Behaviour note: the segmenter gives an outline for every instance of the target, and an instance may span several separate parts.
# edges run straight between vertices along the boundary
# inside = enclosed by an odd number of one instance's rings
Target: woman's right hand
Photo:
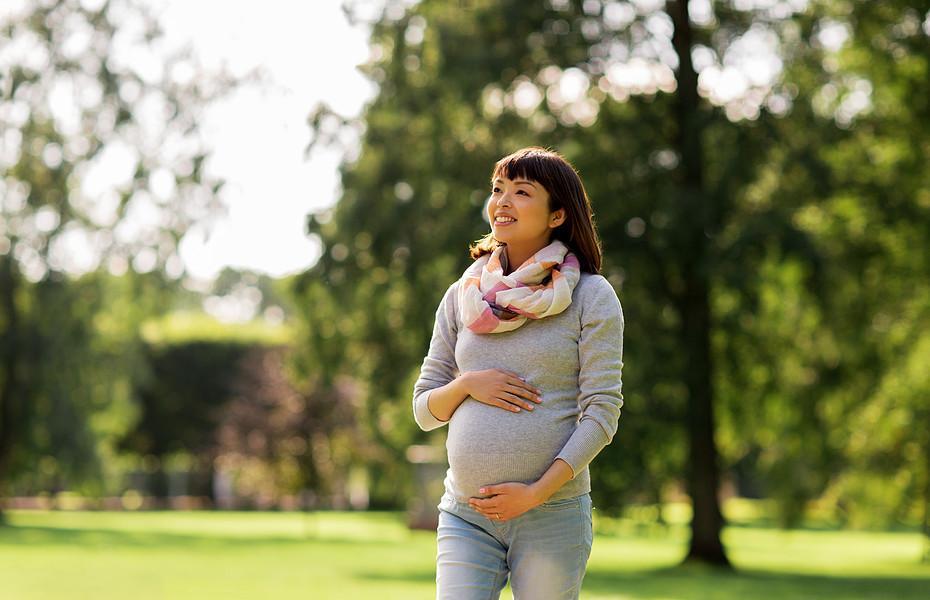
[[[515,372],[494,368],[480,371],[470,371],[462,374],[466,390],[470,396],[482,403],[504,409],[513,412],[519,412],[522,408],[533,410],[533,402],[541,403],[540,391],[528,383]]]

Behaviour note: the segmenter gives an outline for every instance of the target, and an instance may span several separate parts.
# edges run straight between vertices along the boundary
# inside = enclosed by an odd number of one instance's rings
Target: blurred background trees
[[[726,563],[719,541],[718,469],[731,471],[737,488],[775,499],[783,525],[798,525],[809,500],[831,493],[847,518],[863,518],[843,492],[853,418],[890,363],[880,359],[888,344],[873,328],[882,303],[868,300],[893,288],[893,304],[911,298],[926,311],[927,295],[915,297],[899,286],[919,285],[926,249],[927,137],[903,135],[901,118],[920,133],[925,126],[923,93],[928,77],[927,3],[857,5],[833,2],[648,2],[448,3],[423,1],[410,10],[389,9],[372,30],[376,59],[365,67],[381,92],[356,125],[321,107],[311,117],[320,144],[335,141],[334,128],[364,126],[361,150],[343,169],[344,192],[334,209],[310,217],[308,226],[328,251],[297,285],[310,307],[329,302],[337,322],[320,323],[320,332],[340,350],[323,358],[323,343],[302,344],[307,362],[376,383],[364,408],[376,437],[392,460],[408,441],[438,437],[416,431],[409,417],[409,387],[427,346],[433,309],[442,291],[467,265],[465,246],[488,230],[481,213],[492,163],[517,147],[536,144],[557,148],[577,166],[587,186],[605,248],[605,274],[617,288],[627,316],[626,402],[619,438],[595,462],[594,496],[604,510],[618,509],[631,498],[660,498],[664,485],[685,475],[695,511],[691,556]],[[891,261],[895,246],[911,249],[911,268]],[[879,319],[878,326],[913,324],[912,314]],[[903,513],[927,498],[900,495]]]
[[[5,21],[0,36],[4,66],[1,83],[0,126],[3,138],[0,238],[0,446],[0,496],[10,479],[42,471],[68,486],[77,481],[102,478],[105,458],[113,456],[113,440],[125,429],[131,407],[130,378],[145,365],[139,354],[139,325],[144,318],[158,313],[184,270],[176,251],[178,241],[189,225],[217,210],[216,193],[222,183],[203,176],[202,167],[206,153],[195,126],[203,106],[229,89],[232,84],[223,74],[201,77],[196,64],[183,53],[160,63],[154,51],[160,34],[156,20],[138,3],[35,2]],[[132,68],[126,60],[141,52],[145,69]],[[127,281],[113,282],[105,272],[126,273]]]
[[[115,61],[111,47],[137,36],[155,45],[159,32],[145,12],[64,2],[38,6],[3,29],[3,70],[0,251],[0,481],[22,493],[80,488],[89,494],[125,490],[123,475],[140,465],[160,483],[151,493],[170,495],[174,462],[197,474],[184,489],[215,502],[230,476],[253,505],[403,507],[415,490],[406,448],[419,442],[441,446],[444,432],[422,433],[413,422],[409,403],[441,293],[468,266],[467,245],[488,231],[482,212],[493,162],[523,145],[553,146],[577,165],[591,198],[605,253],[603,273],[617,289],[627,318],[623,413],[617,439],[594,461],[593,496],[605,514],[686,494],[694,505],[691,557],[725,564],[719,498],[733,494],[772,501],[779,524],[798,527],[813,510],[849,526],[930,525],[930,438],[927,434],[930,210],[930,2],[856,3],[812,0],[449,2],[387,2],[371,26],[371,60],[360,67],[380,91],[358,120],[318,105],[309,115],[312,137],[308,150],[346,144],[339,197],[333,207],[308,216],[307,234],[320,242],[324,253],[308,271],[281,280],[229,270],[201,292],[183,288],[176,243],[187,227],[215,212],[218,187],[201,169],[209,150],[197,142],[197,111],[235,84],[228,76],[202,77],[189,57],[179,56],[146,75]],[[257,323],[227,328],[197,316],[204,305],[228,302],[252,305]],[[73,243],[98,248],[94,264],[71,265]],[[56,101],[82,107],[77,120],[57,116]],[[104,186],[100,168],[116,175],[117,184]]]

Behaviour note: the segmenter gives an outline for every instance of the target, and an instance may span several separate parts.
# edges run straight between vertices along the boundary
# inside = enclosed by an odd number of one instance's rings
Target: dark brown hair
[[[530,146],[516,151],[498,161],[492,170],[491,183],[500,176],[509,179],[525,178],[539,183],[549,192],[549,212],[564,208],[566,212],[566,220],[552,231],[550,240],[559,239],[579,258],[581,271],[600,274],[602,257],[601,243],[597,233],[590,202],[578,173],[570,163],[556,151],[536,146]],[[470,245],[469,252],[473,260],[490,253],[496,248],[505,244],[493,238],[492,231]]]

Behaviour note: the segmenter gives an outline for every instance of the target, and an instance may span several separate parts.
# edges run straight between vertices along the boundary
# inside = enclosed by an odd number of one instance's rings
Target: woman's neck
[[[515,247],[508,243],[505,247],[503,252],[506,256],[506,264],[503,269],[504,275],[509,275],[529,259],[537,252],[548,245],[552,241],[550,240],[537,247]]]

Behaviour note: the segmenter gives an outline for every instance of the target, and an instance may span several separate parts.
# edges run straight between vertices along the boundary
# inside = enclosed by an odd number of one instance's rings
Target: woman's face
[[[492,183],[492,193],[487,205],[487,211],[494,238],[511,246],[529,245],[539,247],[545,246],[549,240],[551,231],[565,220],[564,208],[549,213],[549,192],[538,182],[519,178],[514,180],[501,176]]]

